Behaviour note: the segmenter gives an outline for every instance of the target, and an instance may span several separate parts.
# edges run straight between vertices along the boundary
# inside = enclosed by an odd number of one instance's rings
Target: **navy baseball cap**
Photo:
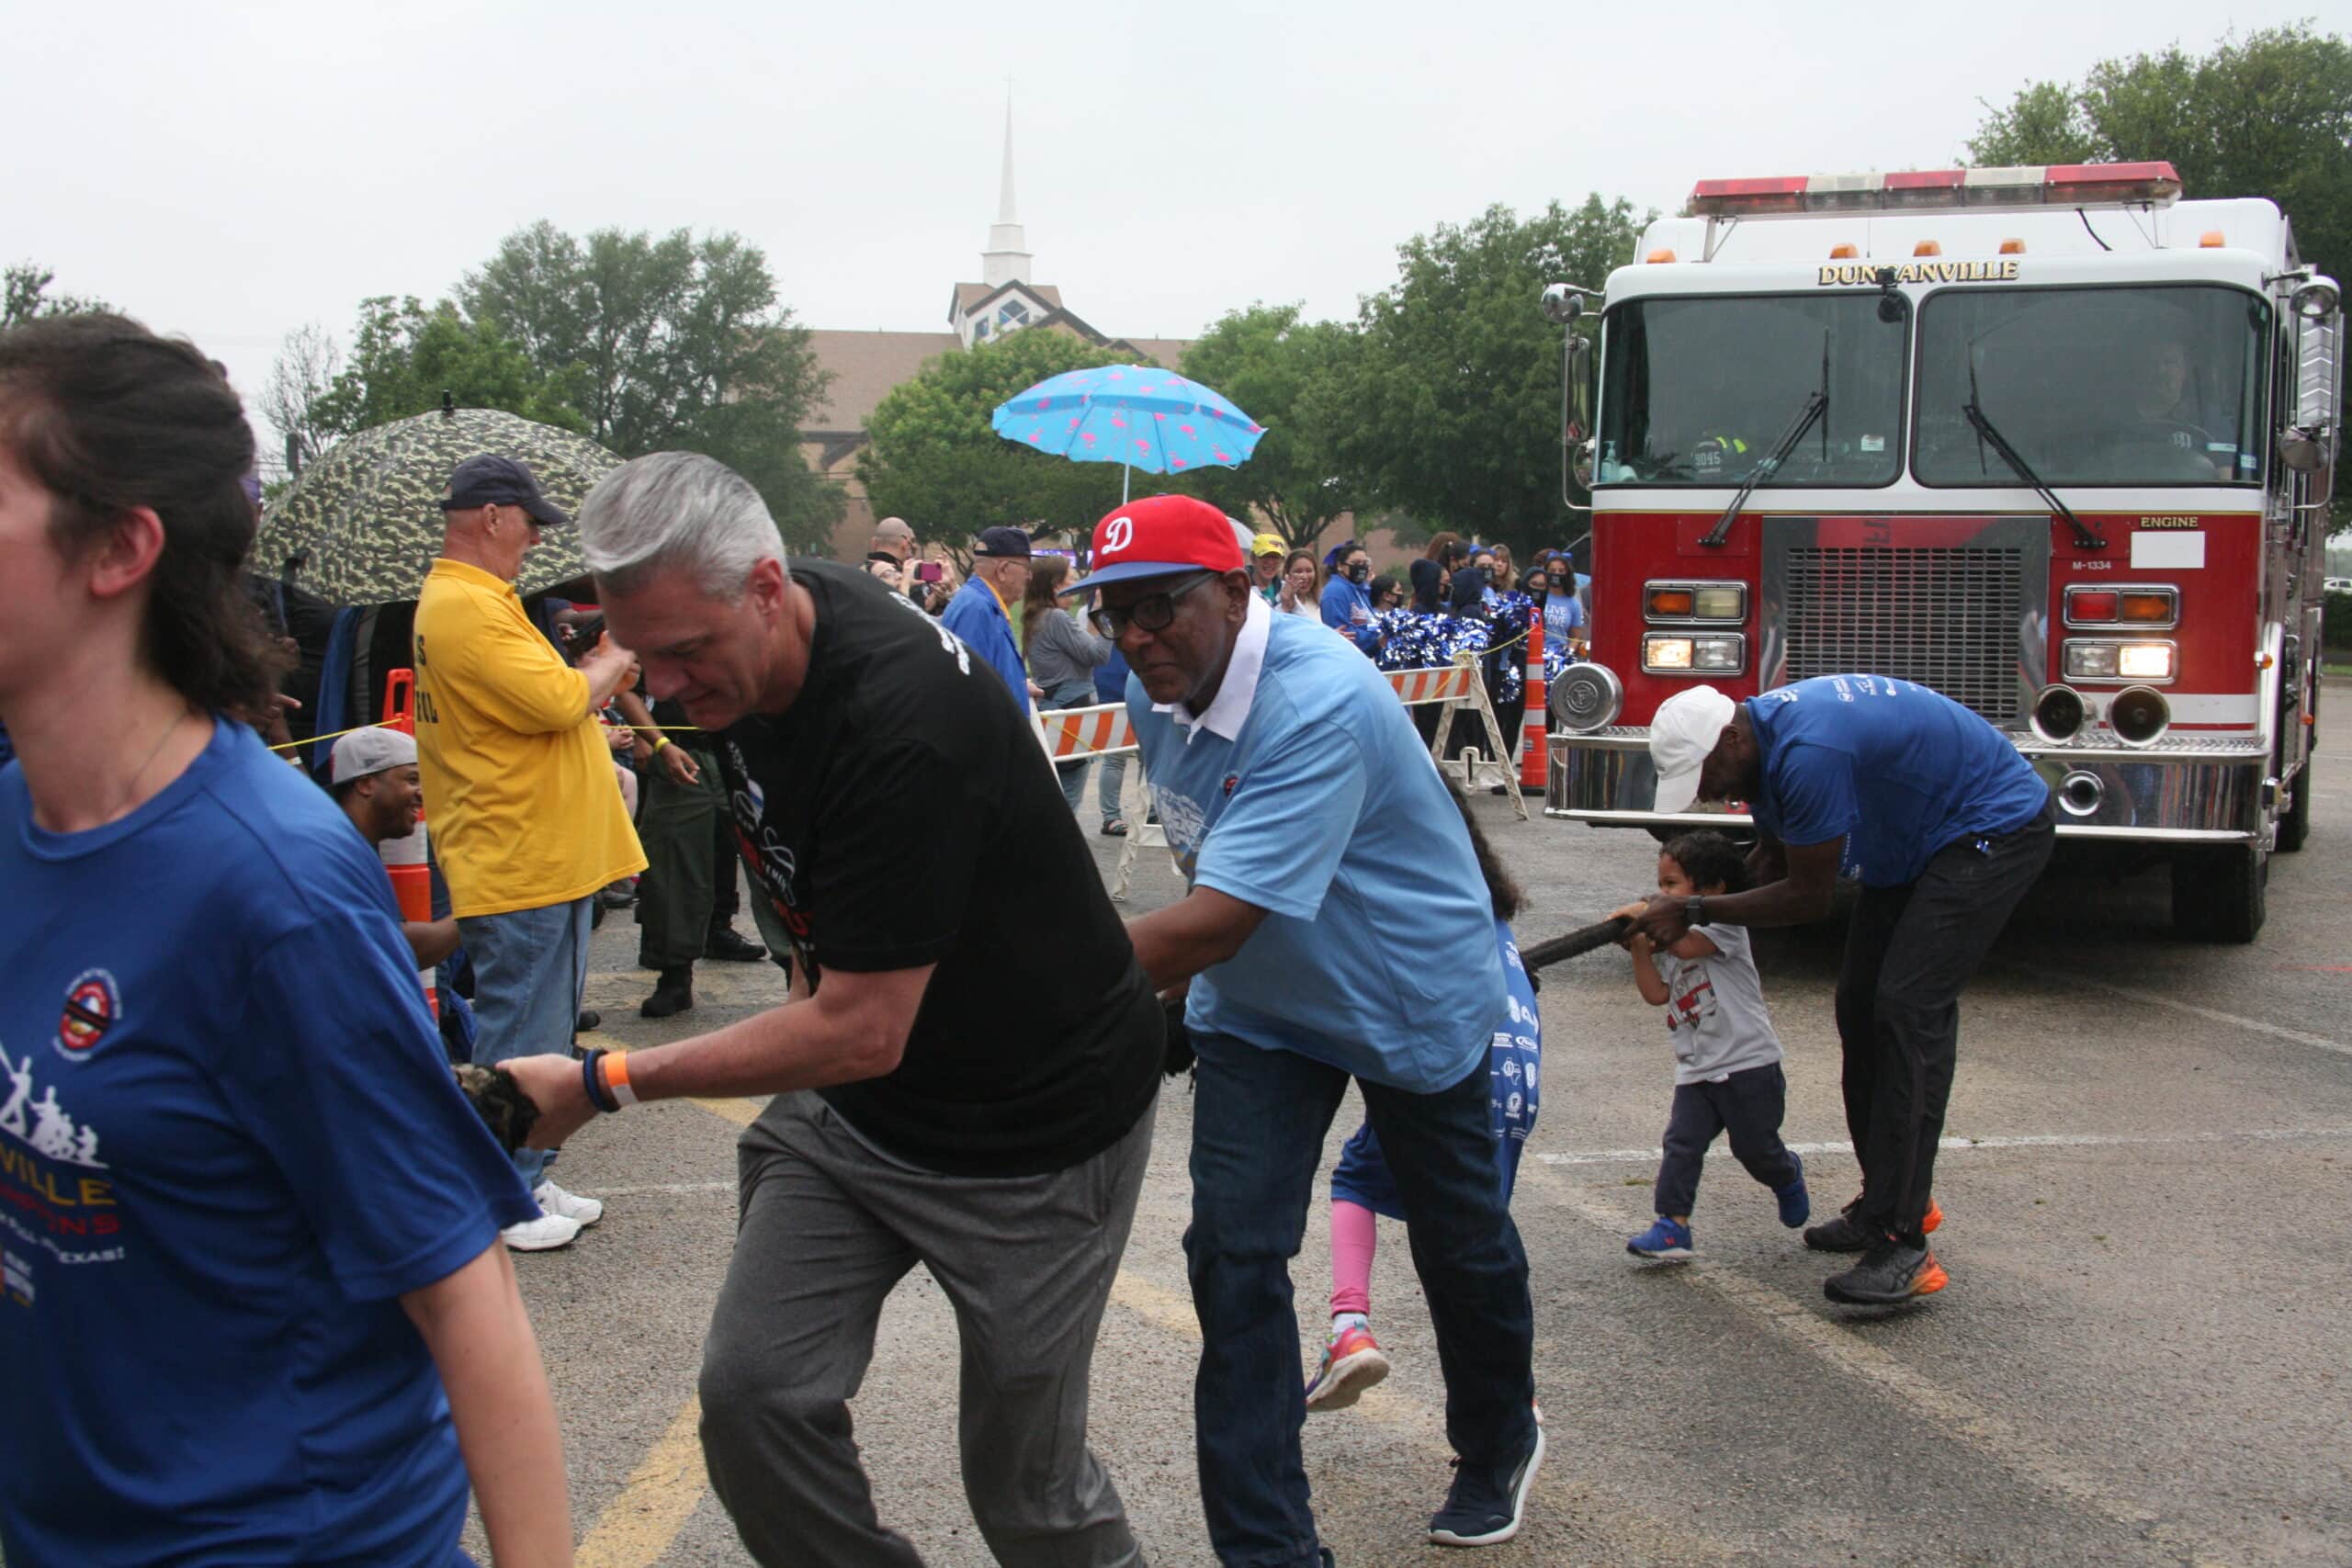
[[[973,553],[976,557],[1003,558],[1029,558],[1033,556],[1032,541],[1027,532],[1019,527],[1007,525],[986,528],[979,533]]]
[[[571,518],[545,496],[530,468],[516,459],[492,455],[480,455],[461,461],[451,474],[448,495],[439,503],[445,513],[502,503],[522,507],[537,523],[548,525],[570,525]]]

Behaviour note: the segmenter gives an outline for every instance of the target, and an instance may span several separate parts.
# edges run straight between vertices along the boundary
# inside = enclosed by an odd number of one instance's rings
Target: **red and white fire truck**
[[[1645,727],[1660,700],[1699,681],[1739,697],[1814,675],[1860,671],[1918,681],[1964,704],[2007,734],[2050,783],[2063,836],[2171,863],[2175,925],[2206,939],[2249,941],[2262,924],[2268,855],[2301,848],[2309,827],[2308,761],[2316,733],[2324,547],[2342,384],[2338,287],[2299,263],[2288,219],[2267,199],[2184,200],[2172,166],[2153,163],[1700,182],[1685,216],[1657,221],[1600,293],[1566,284],[1546,291],[1546,314],[1567,324],[1566,460],[1592,502],[1592,656],[1550,686],[1548,814],[1585,822],[1668,829],[1725,824],[1722,814],[1657,814]],[[1587,320],[1599,306],[1597,376]]]

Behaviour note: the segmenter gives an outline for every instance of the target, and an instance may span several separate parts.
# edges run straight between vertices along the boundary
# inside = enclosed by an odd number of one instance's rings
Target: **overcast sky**
[[[1671,211],[1699,177],[1935,166],[1961,160],[1983,110],[2033,77],[2075,80],[2096,60],[2292,20],[2310,4],[1979,0],[1940,5],[1483,4],[1057,5],[606,3],[0,4],[0,259],[44,262],[67,291],[97,295],[220,355],[252,398],[287,331],[317,321],[346,338],[358,299],[372,294],[440,296],[522,224],[736,231],[764,250],[785,301],[809,326],[941,330],[953,283],[973,277],[995,209],[1005,96],[1011,80],[1019,199],[1038,281],[1060,285],[1073,310],[1111,334],[1188,337],[1227,310],[1263,299],[1336,317],[1392,279],[1397,242],[1499,201],[1525,210],[1595,191]]]

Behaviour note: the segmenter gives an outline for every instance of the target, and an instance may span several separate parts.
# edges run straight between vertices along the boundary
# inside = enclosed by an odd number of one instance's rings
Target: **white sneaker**
[[[578,1222],[559,1213],[543,1213],[538,1218],[506,1227],[501,1234],[511,1251],[527,1252],[555,1249],[570,1245],[579,1235],[582,1227]]]
[[[605,1206],[601,1201],[577,1196],[563,1190],[550,1179],[544,1179],[532,1194],[544,1213],[561,1216],[573,1222],[581,1228],[592,1226],[601,1219]]]

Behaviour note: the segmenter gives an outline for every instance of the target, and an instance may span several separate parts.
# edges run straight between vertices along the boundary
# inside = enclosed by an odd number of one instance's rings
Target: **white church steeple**
[[[1029,279],[1033,256],[1025,248],[1025,232],[1016,215],[1012,133],[1012,110],[1008,96],[1002,158],[999,210],[995,223],[990,227],[989,247],[983,254],[983,281],[990,288]]]

